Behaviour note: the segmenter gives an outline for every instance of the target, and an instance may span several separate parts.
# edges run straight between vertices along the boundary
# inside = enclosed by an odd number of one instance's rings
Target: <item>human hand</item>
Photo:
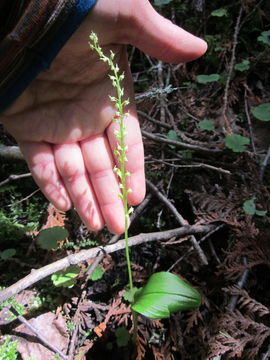
[[[116,61],[120,68],[120,72],[125,72],[124,88],[126,97],[131,101],[126,111],[130,113],[126,120],[127,132],[125,140],[128,147],[126,167],[131,174],[127,179],[127,186],[133,190],[128,196],[128,203],[135,206],[143,200],[145,193],[144,164],[143,145],[134,101],[132,79],[128,63],[125,45],[132,44],[148,54],[164,61],[178,63],[192,60],[202,55],[206,50],[205,42],[184,31],[156,13],[147,0],[99,0],[92,11],[55,58],[49,70],[39,75],[13,104],[0,116],[0,120],[17,141],[22,151],[35,180],[46,197],[59,209],[65,211],[73,205],[87,227],[93,230],[99,230],[106,224],[110,232],[119,233],[124,232],[124,214],[122,201],[118,196],[119,190],[117,177],[113,171],[114,166],[117,161],[113,153],[116,143],[114,132],[116,125],[112,120],[115,110],[108,96],[113,91],[106,64],[99,61],[96,54],[90,51],[88,43],[89,35],[92,30],[98,35],[100,44],[105,52],[111,50],[116,54]]]

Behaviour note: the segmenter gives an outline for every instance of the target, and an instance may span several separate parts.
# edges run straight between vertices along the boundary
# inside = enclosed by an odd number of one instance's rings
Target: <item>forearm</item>
[[[52,61],[66,42],[81,23],[92,7],[96,2],[96,0],[50,0],[44,1],[38,0],[20,1],[16,1],[17,5],[9,1],[1,0],[0,8],[2,16],[0,28],[0,112],[9,106],[23,91],[39,73],[49,68]]]

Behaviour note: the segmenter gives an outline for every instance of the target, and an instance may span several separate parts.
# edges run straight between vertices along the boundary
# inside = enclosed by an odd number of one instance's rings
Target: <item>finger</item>
[[[64,211],[68,210],[71,206],[71,200],[67,192],[55,165],[54,156],[53,151],[51,145],[44,143],[24,142],[20,142],[19,145],[30,170],[32,174],[34,179],[46,197],[54,206],[60,210]]]
[[[126,158],[127,156],[127,161],[125,164],[126,171],[131,174],[126,178],[127,184],[127,188],[131,188],[132,192],[128,194],[128,201],[130,205],[138,205],[144,199],[145,195],[145,183],[144,160],[144,154],[142,138],[139,123],[136,115],[134,110],[130,110],[129,116],[124,119],[124,125],[126,126],[126,130],[125,143],[127,147]],[[115,129],[119,130],[119,124],[112,122],[107,129],[108,136],[112,150],[117,148],[117,140],[114,133]],[[119,163],[116,156],[115,161]]]
[[[203,55],[207,49],[207,45],[205,41],[193,35],[174,24],[170,21],[157,13],[147,0],[139,0],[136,4],[131,15],[134,25],[128,33],[131,38],[131,44],[138,48],[144,52],[163,61],[175,63],[191,61]]]
[[[122,200],[120,199],[118,195],[120,191],[116,176],[113,170],[115,164],[113,159],[108,141],[103,135],[97,135],[82,141],[81,145],[84,161],[89,174],[90,180],[94,188],[102,213],[105,221],[109,230],[114,233],[124,233],[124,213]]]
[[[102,229],[104,226],[104,222],[95,193],[89,180],[85,167],[81,149],[78,143],[71,144],[53,145],[56,165],[59,172],[60,173],[66,188],[80,217],[87,227],[95,231]]]

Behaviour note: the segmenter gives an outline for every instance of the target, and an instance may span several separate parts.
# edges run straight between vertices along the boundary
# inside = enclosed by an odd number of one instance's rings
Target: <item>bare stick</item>
[[[162,143],[173,145],[176,147],[183,149],[187,149],[195,151],[203,152],[208,153],[219,153],[222,151],[219,149],[212,149],[206,148],[199,146],[185,143],[178,141],[173,140],[163,137],[150,133],[142,129],[141,131],[144,136],[152,140]]]
[[[51,264],[49,264],[37,270],[33,270],[30,274],[4,290],[0,291],[0,304],[4,301],[48,276],[53,274],[68,267],[98,256],[101,250],[107,253],[112,253],[124,249],[125,245],[125,240],[119,240],[118,242],[102,247],[97,247],[85,250],[81,250],[80,252],[70,255]],[[185,237],[189,235],[201,233],[206,233],[214,229],[215,225],[187,225],[177,228],[161,232],[156,232],[144,234],[144,233],[134,236],[129,239],[129,246],[133,246],[154,241],[164,241],[176,236],[179,237]]]
[[[11,175],[6,179],[1,182],[0,181],[0,186],[3,186],[11,182],[12,181],[18,180],[24,178],[30,177],[33,175],[30,173],[27,173],[18,175],[15,174]]]
[[[225,129],[224,127],[225,132],[231,134],[232,132],[231,124],[228,120],[226,113],[228,105],[228,97],[229,87],[235,61],[235,57],[236,47],[238,42],[238,38],[240,27],[240,21],[242,14],[243,11],[242,6],[240,8],[239,15],[238,15],[235,27],[233,38],[233,45],[231,57],[230,61],[228,74],[225,87],[223,100],[223,104],[222,115],[224,119],[224,123]]]
[[[40,331],[30,324],[31,323],[27,320],[21,315],[19,313],[13,306],[10,306],[9,309],[17,318],[21,323],[25,325],[32,333],[36,335],[39,340],[49,349],[60,356],[62,359],[67,360],[69,358],[58,349],[48,341],[46,339],[40,332]]]
[[[188,165],[179,165],[172,163],[169,162],[172,161],[178,161],[183,159],[170,159],[166,160],[165,158],[164,160],[158,159],[153,159],[149,161],[146,161],[146,163],[157,162],[165,164],[175,168],[203,168],[219,172],[226,175],[231,175],[231,172],[228,170],[221,168],[216,167],[208,164],[200,163],[195,163]]]
[[[251,119],[249,113],[248,101],[247,96],[247,90],[245,86],[244,100],[245,110],[245,112],[248,124],[249,130],[251,141],[252,148],[254,153],[256,154],[256,149],[254,141],[254,136],[252,126]]]
[[[162,122],[153,118],[144,112],[139,110],[137,110],[137,113],[141,116],[154,123],[155,124],[159,125],[159,126],[169,129],[171,129],[171,126],[169,124],[165,123]]]
[[[225,226],[226,225],[222,224],[217,226],[208,232],[205,236],[201,238],[198,242],[200,244],[206,240],[215,232],[219,230]],[[172,269],[186,257],[193,249],[193,247],[191,247],[185,254],[178,259],[177,260],[174,264],[173,263],[167,271],[169,272],[173,270]]]
[[[247,280],[250,269],[246,268],[248,269],[245,269],[240,279],[237,284],[237,287],[241,289],[243,288]],[[229,302],[227,307],[229,311],[234,311],[238,301],[239,295],[232,295]],[[246,257],[243,257],[243,265],[247,265],[248,264],[247,259]]]
[[[11,207],[23,202],[27,200],[37,193],[38,192],[41,190],[39,188],[35,190],[31,193],[22,199],[19,200],[12,203],[7,206],[10,207]]]
[[[262,182],[264,175],[264,173],[270,158],[270,145],[267,152],[267,153],[262,163],[260,171],[260,179]]]
[[[146,180],[147,184],[150,188],[157,196],[168,208],[173,214],[180,225],[184,226],[188,223],[187,222],[177,210],[173,204],[161,193],[157,187],[148,180]],[[195,237],[193,235],[189,238],[194,248],[197,252],[202,264],[207,265],[208,265],[208,261],[202,249],[198,243]]]

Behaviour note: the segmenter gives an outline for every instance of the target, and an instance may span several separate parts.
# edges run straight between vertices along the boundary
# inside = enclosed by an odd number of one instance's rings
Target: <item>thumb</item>
[[[177,26],[167,19],[157,13],[148,1],[138,1],[137,5],[133,14],[133,19],[135,25],[131,34],[131,44],[143,51],[145,53],[166,62],[177,63],[191,61],[203,55],[207,49],[207,45],[205,41],[197,37]]]

